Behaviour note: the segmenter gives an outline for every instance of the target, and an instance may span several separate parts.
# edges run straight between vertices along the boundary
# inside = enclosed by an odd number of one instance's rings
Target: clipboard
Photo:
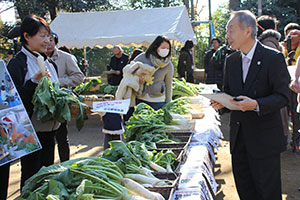
[[[111,70],[109,71],[104,71],[104,73],[108,75],[115,74],[116,71],[115,70]]]
[[[207,98],[218,102],[227,108],[231,110],[240,110],[239,108],[230,102],[231,99],[232,101],[234,97],[223,92],[219,92],[221,93],[202,93],[198,94],[201,95]]]

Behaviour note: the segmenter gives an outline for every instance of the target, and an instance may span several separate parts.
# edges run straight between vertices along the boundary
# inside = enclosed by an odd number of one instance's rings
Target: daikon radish
[[[139,174],[125,174],[125,176],[123,177],[131,179],[138,182],[142,184],[151,184],[153,186],[165,186],[167,185],[164,181],[157,178],[153,178],[149,177]]]
[[[44,60],[43,56],[39,55],[41,54],[35,51],[33,52],[38,55],[37,60],[37,62],[39,66],[41,72],[43,76],[46,74],[46,68],[44,64]]]
[[[161,172],[166,172],[168,171],[164,168],[158,165],[153,162],[151,162],[150,161],[149,166],[156,171]]]
[[[148,190],[138,183],[132,180],[127,178],[123,178],[121,182],[123,186],[124,186],[129,190],[133,192],[137,195],[150,200],[165,200],[163,196],[158,193],[152,192]]]

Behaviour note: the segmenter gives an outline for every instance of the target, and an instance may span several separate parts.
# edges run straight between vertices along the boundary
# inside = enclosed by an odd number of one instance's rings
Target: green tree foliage
[[[26,15],[34,13],[35,14],[41,16],[45,16],[48,12],[50,15],[52,21],[57,15],[57,11],[61,10],[69,12],[76,12],[97,11],[110,9],[114,8],[110,5],[109,0],[88,0],[90,1],[82,0],[29,0],[31,1],[25,0],[8,0],[12,2],[13,2],[17,9],[19,15],[22,20]]]
[[[151,8],[162,7],[167,7],[174,6],[183,5],[183,1],[181,0],[158,0],[152,1],[154,0],[130,0],[129,3],[129,7],[135,9]]]
[[[295,23],[299,22],[300,18],[300,1],[298,0],[283,0],[285,1],[279,0],[265,0],[261,2],[263,2],[262,9],[263,7],[262,13],[263,15],[267,15],[275,17],[279,20],[278,28],[279,32],[281,32],[282,36],[284,36],[283,32],[284,26],[291,22],[295,22]],[[241,9],[246,9],[250,10],[257,15],[258,11],[257,10],[257,1],[255,0],[246,0],[248,1],[243,1],[241,4]]]
[[[198,68],[203,68],[204,64],[204,60],[206,52],[207,51],[211,48],[209,38],[209,25],[207,24],[202,24],[199,26],[195,27],[195,32],[197,39],[197,44],[195,48],[196,56],[195,60],[197,69]],[[226,4],[219,8],[215,11],[212,17],[213,22],[215,31],[217,37],[219,37],[223,45],[225,43],[226,27],[227,22],[230,16],[229,6],[230,5]]]
[[[225,37],[226,33],[226,25],[229,19],[230,15],[229,5],[227,4],[226,4],[222,6],[215,11],[212,17],[213,22],[215,30],[216,36],[219,37],[223,45],[226,41]]]
[[[13,41],[8,39],[6,36],[8,32],[12,27],[13,26],[6,23],[3,23],[0,19],[0,60],[8,61],[8,59],[7,54],[10,49],[13,48]]]

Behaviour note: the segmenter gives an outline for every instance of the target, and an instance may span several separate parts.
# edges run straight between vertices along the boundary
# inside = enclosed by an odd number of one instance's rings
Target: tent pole
[[[86,46],[83,47],[83,52],[84,60],[86,60]]]

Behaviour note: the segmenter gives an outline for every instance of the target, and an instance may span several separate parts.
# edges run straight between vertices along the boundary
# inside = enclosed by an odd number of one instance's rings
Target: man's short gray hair
[[[247,28],[245,27],[251,27],[252,29],[252,33],[251,35],[255,40],[257,32],[257,27],[256,18],[254,14],[251,11],[247,10],[242,10],[238,11],[232,11],[230,19],[237,17],[238,23],[239,21],[239,26],[243,29]]]
[[[118,49],[119,51],[123,51],[122,50],[121,46],[117,45],[116,45],[112,48],[114,49]]]

